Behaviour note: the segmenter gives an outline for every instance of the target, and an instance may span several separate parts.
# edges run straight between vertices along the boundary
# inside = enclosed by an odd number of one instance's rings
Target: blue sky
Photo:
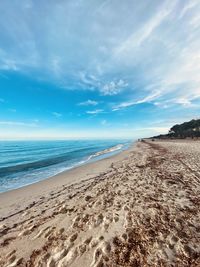
[[[83,138],[134,138],[152,135],[166,132],[172,125],[195,118],[199,118],[200,110],[200,0],[175,0],[171,1],[149,0],[104,0],[46,0],[42,1],[36,0],[0,0],[0,7],[1,14],[0,19],[0,139]]]

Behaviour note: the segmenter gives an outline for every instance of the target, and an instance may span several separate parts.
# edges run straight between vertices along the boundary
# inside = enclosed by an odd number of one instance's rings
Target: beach
[[[0,194],[0,266],[12,267],[17,266],[52,267],[57,266],[90,267],[173,266],[200,266],[200,141],[186,140],[172,140],[154,141],[146,140],[141,142],[136,142],[128,149],[117,155],[84,165],[59,174],[51,178],[14,190]]]

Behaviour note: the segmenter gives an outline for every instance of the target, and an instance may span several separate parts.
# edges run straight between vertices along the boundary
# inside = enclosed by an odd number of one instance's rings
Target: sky
[[[77,138],[140,138],[168,132],[169,128],[175,124],[200,117],[200,0],[139,0],[56,0],[0,0],[0,7],[1,14],[0,19],[0,139],[54,139]]]

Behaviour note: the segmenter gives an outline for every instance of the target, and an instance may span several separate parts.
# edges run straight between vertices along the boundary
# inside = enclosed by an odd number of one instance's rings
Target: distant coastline
[[[169,134],[162,134],[155,136],[149,138],[152,139],[191,139],[196,139],[196,140],[200,139],[200,119],[194,119],[188,122],[185,122],[181,124],[177,124],[171,127],[168,133]]]

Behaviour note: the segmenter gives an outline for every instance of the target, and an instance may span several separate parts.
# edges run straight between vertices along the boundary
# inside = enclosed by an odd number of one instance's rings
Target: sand
[[[110,158],[85,165],[38,183],[5,193],[0,194],[0,266],[41,266],[50,267],[59,266],[85,267],[152,266],[200,266],[200,141],[146,141],[137,143],[128,150]]]

